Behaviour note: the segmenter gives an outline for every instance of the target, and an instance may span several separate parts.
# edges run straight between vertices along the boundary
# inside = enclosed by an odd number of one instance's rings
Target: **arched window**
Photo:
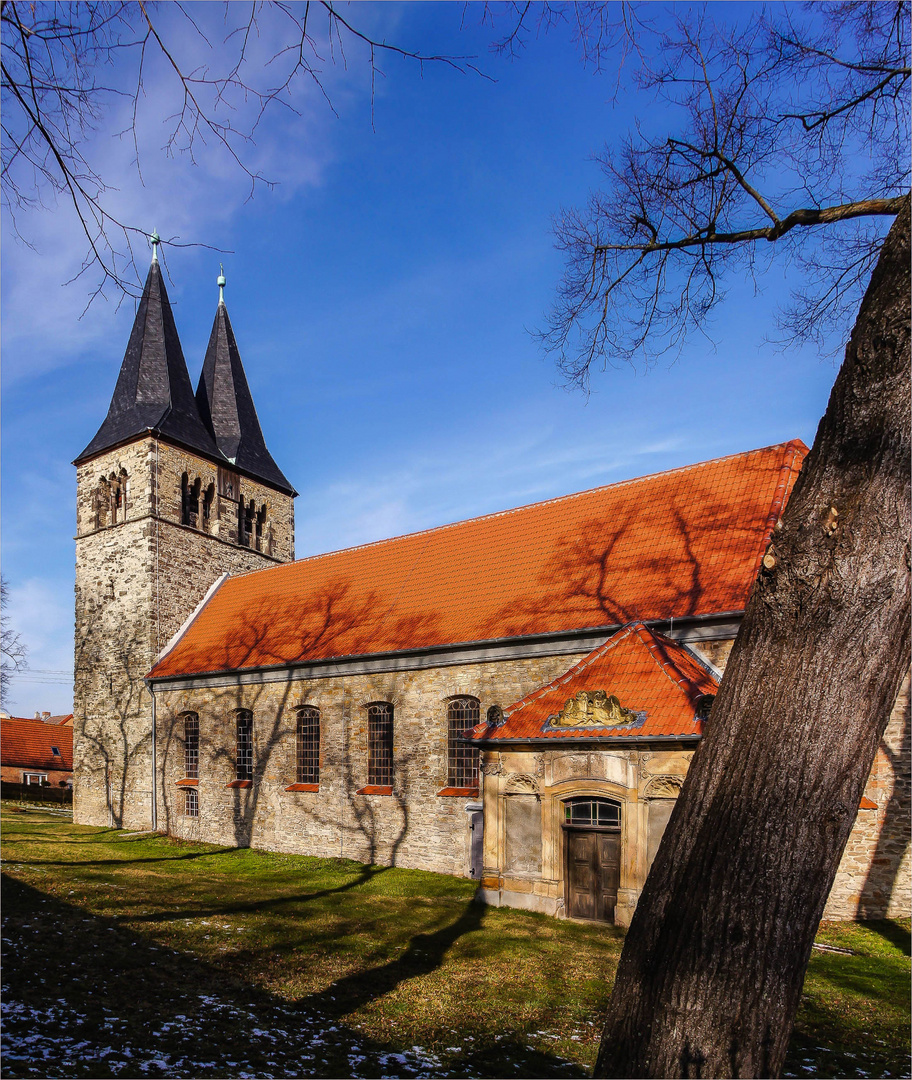
[[[112,522],[126,521],[127,501],[127,486],[128,474],[122,467],[117,475],[112,474],[111,480],[112,496]]]
[[[181,489],[181,524],[189,526],[195,526],[198,512],[198,491],[195,498],[194,485],[190,480],[188,473],[184,472],[182,476]]]
[[[448,786],[460,788],[474,788],[478,786],[479,758],[479,750],[475,747],[465,745],[458,741],[468,729],[479,723],[480,709],[478,700],[470,697],[460,697],[449,701],[447,708],[448,738]]]
[[[184,756],[185,762],[184,777],[190,779],[198,779],[199,775],[199,719],[197,713],[185,713],[184,718]]]
[[[215,483],[210,483],[203,494],[201,527],[205,532],[209,532],[211,528],[212,511],[215,497]]]
[[[112,472],[109,477],[101,477],[92,495],[92,509],[95,529],[126,521],[128,473],[122,467],[118,473]]]
[[[215,492],[215,485],[211,483],[203,490],[202,480],[199,476],[192,480],[186,472],[182,474],[181,489],[181,524],[208,532]]]
[[[296,782],[300,784],[319,784],[320,730],[320,714],[318,709],[307,706],[297,708],[297,742],[296,746],[297,768]]]
[[[393,781],[393,741],[394,709],[390,703],[378,702],[368,706],[368,785],[391,786]]]
[[[564,802],[564,824],[569,827],[605,829],[611,831],[620,831],[621,811],[620,804],[606,798],[584,796],[569,799]]]
[[[102,476],[93,494],[93,513],[96,528],[104,528],[108,523],[109,519],[111,499],[109,481]]]
[[[252,546],[252,540],[255,529],[255,524],[256,512],[255,503],[252,498],[246,505],[242,498],[239,504],[238,540],[241,545],[248,546]]]
[[[255,540],[254,545],[257,551],[264,551],[264,528],[266,520],[267,510],[265,502],[256,512],[254,525],[255,533]]]
[[[253,779],[253,716],[249,710],[238,710],[236,714],[236,779],[242,781],[249,781]]]

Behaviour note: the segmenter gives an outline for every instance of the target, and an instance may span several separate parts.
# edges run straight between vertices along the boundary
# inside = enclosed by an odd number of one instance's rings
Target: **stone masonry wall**
[[[447,784],[447,701],[454,696],[469,695],[479,699],[481,717],[492,704],[507,705],[566,670],[582,655],[472,664],[393,674],[347,676],[240,687],[158,692],[159,773],[162,784],[160,826],[177,836],[212,842],[418,868],[465,876],[469,866],[469,817],[465,808],[472,798],[437,795]],[[394,779],[392,795],[355,795],[367,782],[367,703],[387,701],[394,705]],[[318,707],[321,718],[321,767],[318,792],[285,790],[296,781],[296,705]],[[183,715],[188,710],[200,714],[199,818],[185,817],[183,789],[176,784],[184,775]],[[254,780],[249,788],[228,787],[235,776],[236,709],[250,709],[254,717]]]
[[[889,917],[907,917],[912,906],[912,865],[910,855],[912,756],[910,752],[910,682],[907,676],[900,691],[865,790],[865,797],[877,807],[860,809],[846,847],[824,914],[825,919],[875,919]]]
[[[74,705],[74,820],[83,823],[148,829],[152,823],[151,698],[143,682],[157,655],[222,573],[244,573],[276,564],[293,556],[293,508],[291,498],[241,478],[241,495],[268,504],[273,521],[274,557],[211,534],[181,524],[181,473],[217,478],[216,466],[173,446],[148,437],[80,465],[77,476],[76,631]],[[121,484],[120,507],[107,497],[112,477]],[[107,489],[99,485],[103,477],[110,483]]]

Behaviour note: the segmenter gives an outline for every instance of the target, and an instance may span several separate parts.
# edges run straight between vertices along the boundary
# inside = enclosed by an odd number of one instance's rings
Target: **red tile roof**
[[[73,738],[72,728],[64,726],[50,726],[38,720],[12,719],[0,719],[0,762],[4,766],[31,769],[72,771],[73,754],[72,750]],[[61,756],[53,755],[52,746],[57,746]]]
[[[649,620],[743,610],[770,532],[782,510],[807,450],[800,440],[661,473],[417,533],[226,579],[172,649],[152,669],[153,677],[242,669],[510,637],[614,626],[634,619]]]
[[[703,723],[696,716],[698,701],[704,695],[715,695],[718,682],[685,647],[637,623],[623,629],[561,676],[504,710],[504,721],[496,726],[484,722],[471,730],[471,738],[495,743],[504,740],[628,737],[691,737],[702,735]],[[549,719],[558,715],[572,697],[582,690],[590,691],[601,690],[618,698],[621,706],[639,715],[637,721],[627,725],[599,727],[571,727],[549,726]]]

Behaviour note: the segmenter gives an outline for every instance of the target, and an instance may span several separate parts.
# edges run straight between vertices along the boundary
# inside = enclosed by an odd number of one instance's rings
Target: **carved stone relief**
[[[646,786],[643,795],[643,799],[670,799],[677,798],[683,784],[683,777],[667,774],[653,777]]]
[[[540,794],[540,790],[539,785],[535,777],[526,773],[517,773],[509,775],[503,792],[508,795],[515,794],[531,794],[536,795]]]

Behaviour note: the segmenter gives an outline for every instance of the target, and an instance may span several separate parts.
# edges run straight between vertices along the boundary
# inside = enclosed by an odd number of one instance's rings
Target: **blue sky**
[[[191,378],[196,384],[216,307],[219,262],[225,266],[227,303],[268,446],[297,490],[297,554],[302,557],[797,437],[812,442],[836,369],[808,349],[782,352],[766,342],[788,283],[788,268],[773,264],[758,295],[752,283],[733,282],[709,340],[645,373],[622,366],[595,377],[590,398],[567,391],[530,331],[542,325],[562,268],[550,225],[560,206],[580,205],[601,177],[591,156],[641,119],[661,122],[649,100],[625,91],[613,100],[616,76],[585,69],[567,30],[534,39],[516,61],[490,54],[491,29],[478,23],[479,8],[446,4],[361,4],[349,10],[374,34],[431,52],[474,54],[493,81],[439,66],[384,59],[372,106],[368,68],[356,48],[347,49],[347,66],[327,69],[326,87],[337,115],[311,87],[300,93],[300,115],[276,111],[261,126],[249,160],[279,184],[247,201],[247,182],[221,154],[202,151],[197,162],[161,155],[161,116],[171,93],[161,68],[149,72],[140,130],[144,185],[131,167],[132,145],[114,134],[125,127],[125,105],[114,105],[92,146],[110,179],[117,210],[150,230],[231,251],[222,255],[201,247],[164,248],[168,285]],[[2,232],[2,358],[2,567],[11,588],[10,618],[29,646],[32,674],[14,685],[12,712],[70,711],[68,677],[42,674],[72,669],[75,458],[105,416],[135,311],[112,291],[82,315],[94,278],[67,285],[83,255],[75,223],[60,209],[33,215],[24,225],[34,251]],[[273,43],[267,31],[256,46],[267,56]]]

